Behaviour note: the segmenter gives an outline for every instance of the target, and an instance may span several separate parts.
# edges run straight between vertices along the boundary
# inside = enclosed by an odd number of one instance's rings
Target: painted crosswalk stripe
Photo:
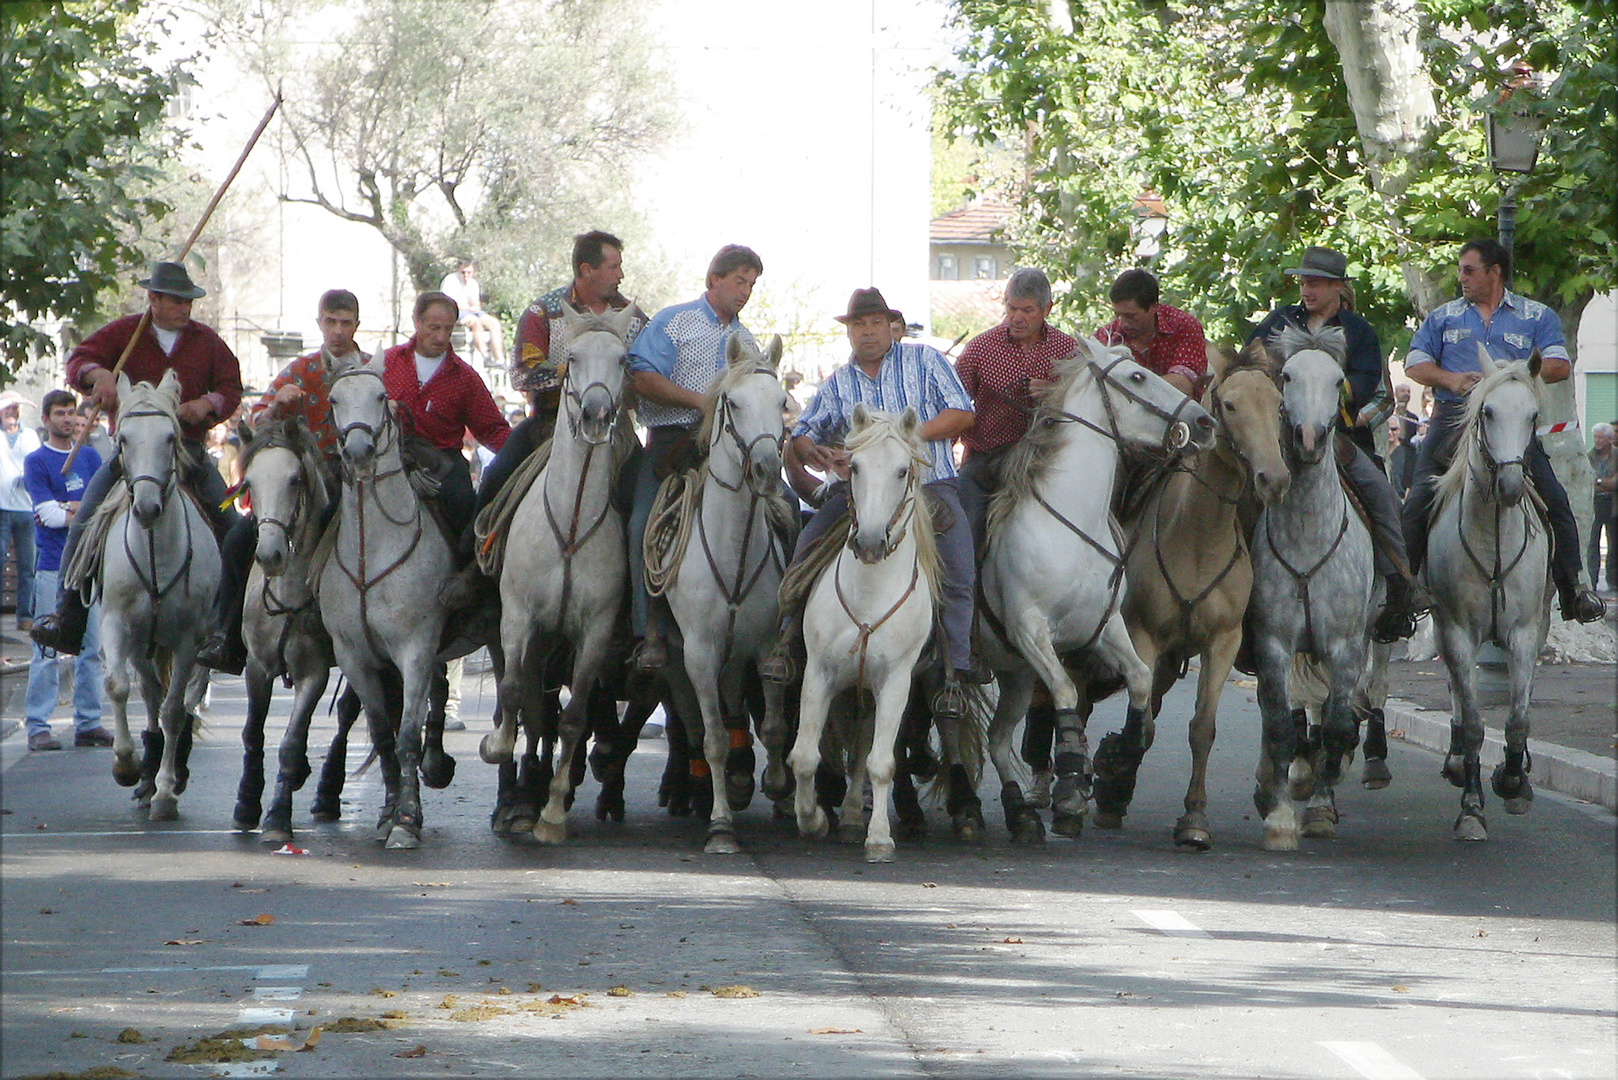
[[[1165,910],[1137,910],[1132,913],[1144,923],[1168,936],[1198,938],[1209,938],[1209,934],[1176,912]]]
[[[1399,1061],[1376,1043],[1366,1042],[1321,1042],[1320,1045],[1338,1057],[1367,1080],[1423,1080],[1422,1076]]]
[[[241,1024],[250,1026],[269,1025],[279,1025],[292,1026],[295,1010],[283,1008],[249,1007],[241,1009],[239,1020]]]
[[[290,1001],[300,999],[304,988],[297,986],[268,986],[254,988],[251,993],[256,1001]]]

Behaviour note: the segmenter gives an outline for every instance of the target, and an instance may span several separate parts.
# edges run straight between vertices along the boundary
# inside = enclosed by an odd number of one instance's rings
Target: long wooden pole
[[[182,262],[197,240],[217,207],[282,102],[281,92],[278,88],[275,98],[259,123],[227,176],[215,192],[174,261]],[[150,322],[151,314],[149,304],[143,312],[134,333],[126,344],[112,371],[114,377],[120,374],[131,354]],[[102,414],[99,406],[93,406],[89,422],[77,438],[62,469],[62,475],[67,475],[81,449]]]

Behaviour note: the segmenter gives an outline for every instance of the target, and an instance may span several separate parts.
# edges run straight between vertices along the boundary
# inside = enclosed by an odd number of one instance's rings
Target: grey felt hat
[[[154,262],[149,278],[137,282],[138,285],[151,291],[170,295],[185,299],[196,299],[206,295],[205,291],[193,283],[183,265],[175,262]]]
[[[1312,246],[1305,250],[1300,267],[1284,271],[1287,275],[1308,276],[1341,280],[1346,280],[1347,258],[1342,253],[1326,247]]]

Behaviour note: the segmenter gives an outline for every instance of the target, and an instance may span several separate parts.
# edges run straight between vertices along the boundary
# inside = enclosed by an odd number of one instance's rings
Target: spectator
[[[1610,591],[1618,589],[1618,521],[1618,461],[1618,448],[1614,447],[1614,424],[1598,423],[1593,430],[1594,447],[1589,453],[1589,459],[1595,474],[1594,519],[1587,546],[1587,567],[1591,585],[1596,586],[1600,567],[1600,547],[1603,531],[1606,538],[1606,588]]]
[[[74,437],[75,441],[79,440],[81,434],[86,428],[90,428],[90,435],[84,440],[85,444],[96,451],[103,461],[108,460],[113,449],[112,441],[107,431],[103,416],[90,401],[85,401],[79,405],[76,413]]]
[[[1406,433],[1414,429],[1414,424],[1408,424],[1396,416],[1389,426],[1389,452],[1387,460],[1387,472],[1394,490],[1401,500],[1406,496],[1414,474],[1415,449],[1406,438]]]
[[[15,552],[17,563],[16,625],[19,631],[28,631],[32,626],[35,567],[35,544],[32,507],[23,479],[25,458],[41,446],[37,433],[21,424],[20,411],[25,399],[14,391],[0,393],[0,569],[4,566],[8,549]]]
[[[83,491],[102,463],[97,452],[87,445],[80,450],[68,475],[63,476],[63,467],[72,448],[76,417],[76,398],[66,390],[54,390],[45,395],[42,405],[48,442],[28,455],[25,464],[25,481],[34,520],[38,553],[38,579],[42,595],[55,595],[69,522],[78,508]],[[114,737],[100,724],[102,667],[99,638],[99,605],[93,605],[75,664],[74,695],[75,747],[110,747]],[[33,647],[25,704],[25,720],[30,751],[61,750],[49,724],[59,694],[59,658],[36,643]]]
[[[475,275],[474,260],[464,259],[458,261],[458,269],[445,277],[441,284],[440,291],[453,299],[458,307],[459,321],[466,326],[469,336],[469,352],[480,352],[499,366],[506,366],[502,326],[496,318],[483,310],[481,286]]]

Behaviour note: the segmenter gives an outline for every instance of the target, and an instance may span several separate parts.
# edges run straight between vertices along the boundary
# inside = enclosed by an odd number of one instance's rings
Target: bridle
[[[716,406],[713,426],[714,432],[709,441],[710,474],[721,487],[734,493],[739,493],[744,485],[757,496],[764,494],[757,491],[749,466],[755,449],[761,441],[774,444],[778,456],[784,456],[785,430],[773,436],[767,430],[749,440],[736,428],[734,415],[735,411],[729,394],[722,394]],[[727,434],[738,451],[741,463],[741,476],[734,485],[712,473],[713,450]]]
[[[174,416],[167,412],[155,409],[149,409],[124,414],[120,420],[121,424],[136,418],[163,418],[173,425],[176,442],[171,452],[170,467],[167,477],[163,479],[147,474],[132,475],[125,469],[121,477],[133,498],[135,483],[145,482],[157,485],[160,492],[160,502],[166,504],[175,489],[178,480],[179,464],[179,425]]]
[[[1503,606],[1503,583],[1515,570],[1527,553],[1529,540],[1534,531],[1534,515],[1527,505],[1519,506],[1524,518],[1522,544],[1508,564],[1504,559],[1500,539],[1507,508],[1499,499],[1497,490],[1498,474],[1505,467],[1515,465],[1527,471],[1526,458],[1532,439],[1518,457],[1504,461],[1495,459],[1490,442],[1484,412],[1486,405],[1478,410],[1473,422],[1477,434],[1468,468],[1475,475],[1481,473],[1487,480],[1483,485],[1491,494],[1494,507],[1494,543],[1492,572],[1484,564],[1467,540],[1465,500],[1467,484],[1461,485],[1457,497],[1458,536],[1463,551],[1478,573],[1486,577],[1490,596],[1490,641],[1500,641],[1499,620]]]
[[[858,633],[850,654],[858,653],[855,690],[864,690],[869,638],[901,609],[914,593],[920,578],[920,554],[918,550],[912,560],[912,573],[908,584],[900,596],[880,617],[870,622],[862,621],[851,607],[841,581],[842,558],[838,558],[833,565],[834,591],[844,612],[856,626]],[[919,474],[920,463],[913,458],[906,471],[906,491],[886,524],[883,559],[890,557],[904,540],[914,520],[920,488]],[[850,474],[848,504],[851,521],[847,546],[852,552],[859,529],[857,505]]]
[[[180,465],[179,425],[174,415],[159,409],[147,409],[123,414],[121,422],[139,418],[160,417],[172,424],[176,441],[170,450],[170,468],[165,480],[149,474],[132,475],[127,471],[122,471],[122,479],[130,494],[131,505],[126,515],[122,539],[127,560],[150,601],[151,631],[148,635],[147,657],[154,656],[158,645],[156,629],[160,603],[183,580],[188,595],[190,587],[189,574],[195,551],[189,519],[182,511],[182,520],[185,526],[185,551],[179,567],[166,585],[158,585],[158,553],[156,530],[142,526],[134,513],[133,501],[136,483],[145,482],[157,485],[160,491],[160,506],[166,511],[176,490]],[[152,575],[148,578],[130,546],[129,521],[134,521],[146,537],[146,558]]]
[[[598,379],[576,389],[572,375],[578,366],[570,362],[567,366],[567,373],[563,385],[564,409],[567,415],[570,434],[592,447],[610,443],[620,408],[621,389],[617,394],[604,382]],[[605,435],[599,438],[593,438],[582,432],[583,418],[583,397],[597,387],[606,393],[610,404],[608,412]],[[614,331],[596,327],[582,333],[606,333],[623,342]],[[627,351],[617,360],[620,369],[627,369],[628,358]]]
[[[1107,420],[1107,427],[1103,427],[1088,419],[1065,411],[1052,405],[1046,405],[1038,422],[1048,426],[1060,423],[1074,423],[1091,429],[1111,439],[1120,446],[1125,445],[1113,396],[1113,391],[1143,408],[1150,414],[1166,421],[1167,426],[1161,448],[1165,453],[1174,453],[1185,448],[1190,442],[1190,426],[1180,415],[1188,406],[1197,407],[1195,402],[1186,394],[1171,412],[1133,390],[1122,380],[1113,375],[1114,369],[1126,362],[1133,363],[1132,357],[1117,356],[1104,366],[1093,356],[1086,361],[1101,397]]]

